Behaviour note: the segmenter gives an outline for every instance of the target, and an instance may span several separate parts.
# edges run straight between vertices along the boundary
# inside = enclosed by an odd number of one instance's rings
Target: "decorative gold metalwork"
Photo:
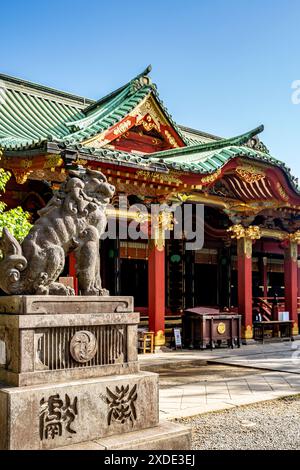
[[[204,184],[211,183],[218,179],[221,173],[221,169],[218,169],[217,171],[207,176],[201,178],[201,183]]]
[[[29,171],[28,171],[21,169],[12,169],[13,174],[16,180],[17,184],[22,184],[26,183],[27,180],[29,175],[33,172]]]
[[[150,93],[128,116],[137,117],[137,126],[142,121],[147,114],[149,114],[153,120],[156,125],[157,130],[160,131],[161,129],[161,124],[168,125],[170,124],[155,102]]]
[[[297,230],[297,231],[288,235],[289,239],[291,242],[300,243],[300,230]]]
[[[88,148],[92,148],[92,147],[96,149],[98,148],[102,148],[102,147],[110,142],[109,140],[105,138],[106,132],[108,131],[105,131],[102,135],[100,134],[99,136],[99,134],[83,142],[83,145]]]
[[[243,227],[240,223],[230,227],[227,231],[231,233],[231,238],[235,238],[238,240],[242,238],[247,238],[250,240],[256,240],[261,238],[262,234],[260,227],[256,226]]]
[[[262,237],[275,239],[282,240],[286,239],[288,235],[286,232],[280,230],[264,228],[261,228],[261,231]]]
[[[178,178],[170,174],[162,174],[154,172],[139,170],[136,174],[136,176],[140,178],[144,178],[152,180],[157,180],[168,183],[182,184],[182,181]]]
[[[289,201],[289,197],[282,186],[278,181],[276,185],[276,186],[280,195],[284,201]]]
[[[121,123],[114,129],[113,133],[117,136],[127,131],[132,125],[131,120],[129,119]]]
[[[173,148],[178,148],[179,146],[176,141],[176,140],[168,130],[165,130],[164,132],[167,139],[170,144]]]
[[[158,224],[160,229],[165,230],[171,230],[173,229],[174,221],[174,213],[167,210],[160,212],[160,214],[158,216]]]
[[[293,241],[290,241],[288,245],[285,247],[285,251],[288,258],[289,259],[294,262],[297,262],[298,254],[298,246],[297,242]]]
[[[162,112],[157,104],[150,93],[128,116],[136,117],[137,120],[136,125],[142,124],[145,128],[145,123],[144,119],[147,114],[150,115],[154,123],[153,127],[155,127],[158,132],[161,132],[161,125],[170,126],[170,123]],[[165,130],[164,133],[168,141],[173,148],[179,147],[173,135],[167,130]]]
[[[157,347],[165,345],[165,335],[163,331],[162,330],[158,330],[154,338],[154,346]]]
[[[249,238],[244,237],[242,238],[237,239],[237,255],[240,257],[245,255],[247,259],[250,259],[252,256],[252,246],[253,240]]]
[[[177,193],[176,196],[177,199],[179,199],[179,201],[183,202],[183,203],[187,201],[188,199],[189,201],[190,196],[184,193]]]
[[[299,333],[299,327],[297,323],[295,322],[293,325],[292,331],[292,335],[295,336],[297,336]]]
[[[53,168],[62,166],[63,164],[63,160],[60,155],[52,155],[49,157],[47,157],[46,161],[43,167],[45,169]]]
[[[164,250],[165,242],[165,231],[173,229],[175,221],[174,218],[174,213],[167,209],[162,211],[156,215],[152,215],[151,222],[151,236],[155,247],[160,251]]]
[[[244,238],[242,242],[243,242],[244,248],[244,252],[247,259],[250,259],[252,256],[252,243],[253,239],[248,238]]]
[[[225,323],[221,322],[220,322],[217,327],[217,330],[218,334],[223,335],[226,331],[226,327]]]
[[[83,166],[86,165],[87,165],[88,161],[83,159],[78,159],[74,161],[74,164]]]
[[[291,242],[290,245],[290,252],[292,261],[297,262],[298,254],[298,247],[297,243],[293,242]]]
[[[252,339],[253,337],[253,329],[251,325],[247,325],[247,327],[246,328],[242,326],[242,337],[245,339]]]
[[[155,130],[159,131],[159,129],[157,125],[152,119],[150,115],[149,115],[145,118],[147,119],[142,120],[140,124],[141,124],[146,131],[149,132],[153,129],[157,129]]]
[[[33,161],[30,159],[22,159],[20,162],[20,167],[24,169],[28,169],[29,168],[33,165]]]
[[[262,179],[265,178],[265,174],[261,169],[256,167],[252,165],[241,165],[243,166],[238,166],[235,170],[241,179],[247,183],[253,183]]]

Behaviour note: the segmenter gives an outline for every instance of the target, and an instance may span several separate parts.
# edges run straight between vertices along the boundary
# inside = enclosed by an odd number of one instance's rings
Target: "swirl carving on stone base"
[[[83,363],[87,362],[93,359],[96,354],[97,350],[97,342],[96,338],[94,334],[88,331],[79,331],[75,333],[70,342],[70,353],[73,358],[76,362]]]

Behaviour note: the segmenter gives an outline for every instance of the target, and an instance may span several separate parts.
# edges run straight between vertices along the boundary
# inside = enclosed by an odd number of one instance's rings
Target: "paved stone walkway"
[[[162,419],[167,419],[192,416],[203,413],[231,408],[242,405],[249,404],[300,393],[300,341],[280,343],[248,345],[235,350],[225,349],[198,351],[178,351],[139,356],[141,367],[160,372],[160,414]]]

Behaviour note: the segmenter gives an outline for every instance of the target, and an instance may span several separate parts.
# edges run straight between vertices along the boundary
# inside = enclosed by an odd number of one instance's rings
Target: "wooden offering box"
[[[209,308],[200,307],[194,308],[185,311],[183,317],[183,340],[184,346],[193,349],[204,349],[209,346],[212,349],[216,347],[225,344],[229,347],[233,348],[235,346],[240,347],[241,341],[241,315],[228,312],[222,313],[215,309]]]

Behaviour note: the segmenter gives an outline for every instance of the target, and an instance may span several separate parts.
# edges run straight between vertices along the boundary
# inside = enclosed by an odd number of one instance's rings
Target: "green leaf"
[[[25,238],[33,225],[30,222],[30,214],[22,209],[20,206],[6,211],[6,204],[0,200],[0,236],[2,236],[2,231],[5,226],[20,243]],[[10,178],[11,174],[7,171],[0,167],[0,191],[5,192],[6,185]]]

